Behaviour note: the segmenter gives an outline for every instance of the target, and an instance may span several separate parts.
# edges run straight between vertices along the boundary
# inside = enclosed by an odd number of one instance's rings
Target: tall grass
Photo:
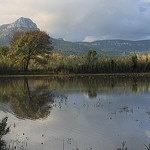
[[[55,57],[52,55],[48,57],[38,57],[38,59],[30,60],[29,68],[28,72],[55,73],[79,73],[81,74],[88,73],[96,74],[101,73],[127,73],[150,72],[150,59],[146,56],[140,56],[136,54],[132,53],[132,54],[127,56],[123,55],[119,56],[113,56],[105,55],[101,54],[97,55],[94,52],[94,55],[88,53],[87,55],[83,56],[73,56],[75,55],[63,57],[59,55]],[[15,64],[11,58],[7,58],[7,56],[1,56],[0,59],[0,74],[14,74],[23,71],[23,67],[21,65]]]
[[[124,56],[116,56],[98,55],[100,56],[96,56],[94,60],[93,58],[93,61],[89,61],[86,57],[72,56],[64,57],[60,56],[56,58],[51,58],[48,63],[46,68],[48,69],[46,70],[56,73],[99,73],[129,73],[146,72],[150,72],[150,60],[146,57],[147,58],[142,58],[144,57],[136,55]]]
[[[0,58],[0,74],[10,74],[13,70],[13,65],[10,63],[9,59],[6,58],[8,57],[2,56]]]

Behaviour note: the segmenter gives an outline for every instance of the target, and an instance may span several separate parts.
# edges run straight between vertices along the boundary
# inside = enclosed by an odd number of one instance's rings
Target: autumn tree
[[[51,45],[51,41],[49,35],[45,32],[44,31],[30,30],[31,31],[23,32],[19,32],[15,33],[10,42],[12,52],[11,50],[12,57],[13,55],[16,60],[15,59],[15,63],[16,63],[23,66],[24,71],[27,71],[28,69],[29,64],[31,59],[35,59],[38,55],[41,55],[46,53],[50,53],[53,48]]]

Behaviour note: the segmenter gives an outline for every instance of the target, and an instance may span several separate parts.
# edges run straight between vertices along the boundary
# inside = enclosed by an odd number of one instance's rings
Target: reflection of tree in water
[[[84,88],[86,95],[89,99],[96,98],[97,96],[97,91],[98,89],[95,81],[92,77],[91,79],[85,81],[87,82],[84,83],[84,87],[86,88]]]
[[[96,98],[98,93],[103,93],[116,92],[116,90],[119,94],[120,92],[126,94],[130,93],[134,94],[140,92],[147,91],[145,92],[150,91],[150,79],[148,78],[114,78],[94,76],[65,77],[59,76],[53,76],[55,77],[35,78],[27,78],[30,80],[24,80],[19,78],[15,79],[9,78],[0,80],[0,102],[5,103],[5,104],[10,103],[14,112],[18,117],[22,117],[31,118],[33,119],[45,117],[48,115],[51,108],[51,103],[53,103],[53,97],[51,93],[52,93],[50,89],[55,89],[61,93],[65,94],[66,93],[75,92],[80,92],[85,93],[88,97],[89,98]]]
[[[137,93],[138,88],[137,81],[136,79],[133,80],[132,89],[132,93]]]
[[[95,89],[91,88],[89,88],[87,92],[87,97],[90,99],[98,97],[97,96],[97,91]]]
[[[50,111],[52,108],[51,104],[54,102],[53,97],[51,92],[47,87],[39,86],[35,87],[29,86],[28,80],[26,78],[24,81],[24,86],[18,85],[12,86],[12,90],[9,90],[8,95],[8,99],[9,99],[11,104],[11,108],[14,113],[17,117],[34,119],[45,118],[50,114]]]
[[[50,83],[51,87],[52,87],[61,91],[66,92],[79,91],[85,93],[89,98],[93,98],[96,97],[96,94],[101,93],[113,93],[117,91],[118,93],[122,93],[124,94],[129,93],[133,94],[145,91],[149,91],[150,93],[150,79],[148,78],[136,78],[114,77],[116,76],[112,77],[92,76],[88,75],[90,76],[67,77],[62,77],[60,76],[47,79],[45,83]]]

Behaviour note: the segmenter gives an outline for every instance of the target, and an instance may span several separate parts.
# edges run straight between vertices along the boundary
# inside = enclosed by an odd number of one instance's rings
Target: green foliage
[[[96,61],[96,57],[97,53],[96,50],[94,50],[90,49],[87,54],[86,57],[86,59],[88,63],[89,64],[94,63],[92,62]]]
[[[0,74],[10,74],[14,68],[13,67],[11,64],[11,62],[9,58],[6,57],[8,56],[5,56],[1,55],[0,58]]]
[[[137,55],[135,53],[131,53],[131,56],[133,64],[133,70],[135,71],[137,67]]]
[[[4,45],[0,47],[0,55],[6,56],[9,50],[9,47],[5,45]]]

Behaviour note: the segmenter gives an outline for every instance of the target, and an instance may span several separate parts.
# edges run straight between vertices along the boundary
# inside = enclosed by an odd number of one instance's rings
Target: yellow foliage
[[[150,53],[148,53],[148,59],[150,59]]]
[[[51,54],[51,56],[55,58],[55,57],[59,57],[63,55],[60,54]]]

